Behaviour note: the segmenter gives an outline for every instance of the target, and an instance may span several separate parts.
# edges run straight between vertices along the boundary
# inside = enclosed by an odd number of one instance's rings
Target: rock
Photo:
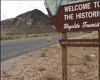
[[[8,19],[3,21],[1,21],[1,26],[2,30],[0,31],[5,32],[11,32],[12,34],[17,33],[21,34],[22,33],[40,33],[49,32],[53,32],[56,30],[52,27],[52,23],[49,17],[41,11],[37,9],[34,9],[34,10],[26,12],[26,13],[21,14],[16,17],[12,19]]]

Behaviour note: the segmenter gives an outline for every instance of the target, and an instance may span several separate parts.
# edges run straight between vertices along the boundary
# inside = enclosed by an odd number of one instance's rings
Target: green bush
[[[91,59],[90,55],[85,55],[82,57],[82,61],[91,61]]]

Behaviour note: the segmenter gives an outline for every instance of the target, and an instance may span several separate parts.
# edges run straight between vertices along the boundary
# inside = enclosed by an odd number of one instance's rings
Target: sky
[[[17,16],[20,14],[24,13],[28,11],[35,10],[33,9],[38,9],[45,13],[46,15],[47,13],[47,12],[44,5],[44,0],[18,0],[20,1],[16,0],[1,0],[1,20],[3,20],[16,17]]]

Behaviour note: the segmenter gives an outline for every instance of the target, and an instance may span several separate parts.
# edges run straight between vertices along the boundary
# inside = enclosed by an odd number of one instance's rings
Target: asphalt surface
[[[1,41],[1,61],[6,60],[13,57],[19,56],[26,53],[34,51],[40,49],[44,47],[46,47],[50,45],[55,44],[59,42],[59,38],[60,39],[62,38],[60,36],[56,36],[51,38],[53,39],[50,41],[47,40],[47,37],[35,38],[36,39],[33,38],[27,39],[13,40]],[[79,34],[72,34],[74,35],[69,34],[68,37],[69,38],[74,38],[79,36],[86,35],[86,33],[83,33]]]

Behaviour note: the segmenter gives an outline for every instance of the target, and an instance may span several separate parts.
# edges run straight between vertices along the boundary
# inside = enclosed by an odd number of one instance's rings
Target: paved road
[[[59,41],[60,37],[56,36],[52,38],[52,41],[48,41],[47,38],[48,37],[35,38],[34,40],[33,38],[29,39],[25,39],[15,40],[1,41],[1,59],[2,61],[10,58],[24,54],[30,52],[40,49],[44,47],[49,46],[49,45],[58,43],[58,39]],[[83,36],[81,35],[86,35],[86,33],[81,33],[83,34],[78,34],[70,35],[72,34],[68,35],[68,38],[72,37]]]

